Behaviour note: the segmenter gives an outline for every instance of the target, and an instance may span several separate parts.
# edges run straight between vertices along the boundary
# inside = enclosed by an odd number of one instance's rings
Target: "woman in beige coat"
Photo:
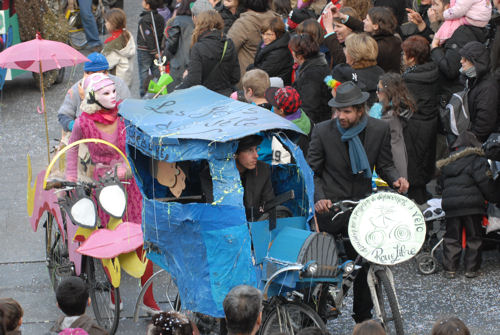
[[[241,76],[242,77],[246,71],[247,67],[254,62],[255,55],[262,40],[261,31],[266,22],[279,15],[269,9],[269,0],[242,0],[242,5],[246,10],[233,24],[228,32],[228,36],[233,42],[238,52],[238,58],[240,66]]]

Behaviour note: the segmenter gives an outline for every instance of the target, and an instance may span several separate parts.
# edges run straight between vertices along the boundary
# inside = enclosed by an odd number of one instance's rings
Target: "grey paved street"
[[[6,84],[0,98],[0,160],[1,164],[0,187],[0,297],[12,297],[21,303],[25,312],[22,333],[28,335],[44,334],[61,313],[56,306],[55,296],[52,290],[45,265],[43,228],[34,233],[29,225],[26,207],[27,153],[31,156],[34,176],[45,167],[47,162],[43,116],[36,113],[40,100],[40,92],[34,85],[31,74],[26,74]],[[465,279],[462,273],[457,279],[450,281],[443,278],[441,272],[428,276],[418,274],[415,263],[411,261],[394,268],[398,296],[402,307],[407,334],[429,334],[434,320],[441,316],[456,315],[467,323],[474,335],[500,335],[500,253],[496,250],[489,250],[484,255],[483,275],[476,279]],[[139,291],[138,280],[122,276],[121,291],[125,307],[117,334],[146,334],[147,318],[142,318],[137,324],[132,321],[133,307]],[[64,82],[49,89],[46,94],[50,139],[57,139],[60,134],[60,127],[57,121],[57,110],[67,90],[82,74],[82,65],[75,69],[67,68]],[[332,334],[351,334],[353,326],[350,316],[351,305],[349,298],[341,318],[328,324]],[[128,28],[135,34],[141,5],[139,0],[125,0],[125,7],[128,17]]]

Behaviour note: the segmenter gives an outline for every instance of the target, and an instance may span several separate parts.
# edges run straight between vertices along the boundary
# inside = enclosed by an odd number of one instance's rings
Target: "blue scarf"
[[[347,129],[342,128],[340,124],[338,118],[336,121],[337,127],[342,136],[341,137],[342,142],[348,142],[349,148],[349,155],[353,174],[358,174],[363,171],[365,178],[371,179],[372,173],[370,165],[367,157],[366,152],[358,135],[366,128],[368,117],[363,116],[357,125]]]

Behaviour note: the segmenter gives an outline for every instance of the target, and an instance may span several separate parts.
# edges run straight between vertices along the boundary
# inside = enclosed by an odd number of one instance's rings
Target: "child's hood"
[[[464,57],[473,63],[477,73],[477,77],[481,77],[488,73],[490,68],[490,55],[487,48],[484,44],[477,41],[471,41],[464,46],[459,52],[462,57]]]
[[[485,156],[484,152],[481,148],[473,147],[467,147],[452,154],[448,157],[440,160],[436,162],[436,166],[438,170],[446,169],[447,174],[454,175],[458,175],[464,168],[468,166],[474,158],[476,158],[472,156]],[[461,159],[463,159],[461,164],[452,164]]]
[[[136,53],[136,45],[133,36],[131,36],[128,41],[124,48],[120,49],[114,49],[113,51],[115,52],[122,57],[129,58],[129,59],[133,57]]]

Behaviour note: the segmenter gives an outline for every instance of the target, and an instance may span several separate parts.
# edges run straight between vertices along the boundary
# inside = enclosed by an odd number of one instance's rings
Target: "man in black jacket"
[[[400,176],[394,166],[391,151],[389,126],[383,121],[368,117],[365,110],[365,103],[369,97],[369,93],[363,92],[352,82],[345,82],[337,88],[336,97],[330,100],[329,105],[334,108],[336,118],[317,124],[313,130],[308,155],[308,163],[314,172],[315,194],[315,209],[318,216],[318,223],[321,230],[336,234],[340,231],[333,231],[330,222],[328,213],[333,201],[349,199],[361,199],[371,193],[371,177],[374,166],[381,177],[401,193],[406,193],[409,186],[408,181]],[[363,266],[354,283],[354,291],[353,318],[357,323],[371,318],[372,301],[366,279],[367,269]],[[349,244],[346,249],[349,258],[357,255]]]

